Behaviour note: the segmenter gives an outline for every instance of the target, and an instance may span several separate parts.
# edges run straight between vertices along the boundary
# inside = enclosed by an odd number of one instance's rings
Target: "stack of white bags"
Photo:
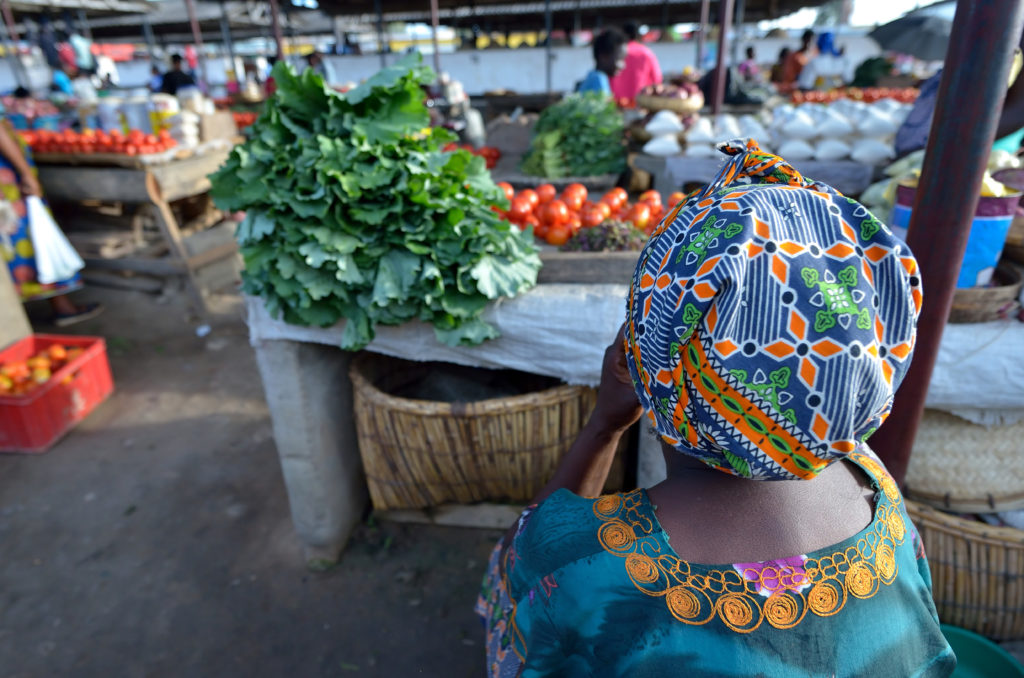
[[[791,161],[808,160],[833,161],[850,159],[868,165],[884,165],[894,157],[893,138],[912,107],[887,98],[872,104],[844,99],[828,104],[806,103],[795,106],[788,104],[775,108],[766,127],[758,118],[748,115],[737,117],[727,114],[719,115],[713,120],[703,117],[687,132],[685,155],[692,157],[715,157],[715,143],[741,137],[755,138],[763,148]]]

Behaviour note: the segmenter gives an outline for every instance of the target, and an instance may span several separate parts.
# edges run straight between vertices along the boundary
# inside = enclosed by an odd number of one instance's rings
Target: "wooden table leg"
[[[162,197],[156,181],[152,174],[147,174],[146,186],[150,201],[156,209],[157,217],[156,221],[167,243],[171,256],[179,259],[183,266],[183,273],[186,279],[186,285],[195,304],[197,312],[204,316],[210,312],[204,295],[195,276],[195,269],[190,263],[190,258],[187,250],[176,219],[169,205]]]

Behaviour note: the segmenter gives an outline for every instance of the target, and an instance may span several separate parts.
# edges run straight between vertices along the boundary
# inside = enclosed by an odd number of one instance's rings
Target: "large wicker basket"
[[[1008,527],[997,527],[947,514],[927,506],[908,500],[906,504],[909,514],[920,532],[928,556],[933,582],[933,594],[941,622],[974,631],[997,641],[1024,640],[1024,531]]]
[[[468,402],[448,402],[411,399],[394,395],[428,374],[431,363],[417,363],[364,352],[353,361],[350,371],[354,392],[354,402],[359,445],[373,506],[379,510],[422,508],[454,502],[467,503],[489,500],[529,501],[544,485],[586,421],[596,401],[596,390],[582,386],[553,385],[537,377],[541,390],[521,395]]]
[[[942,509],[964,512],[988,512],[1024,509],[1024,421],[1010,425],[986,427],[969,422],[946,412],[929,409],[925,411],[914,443],[906,478],[906,492],[908,497]]]

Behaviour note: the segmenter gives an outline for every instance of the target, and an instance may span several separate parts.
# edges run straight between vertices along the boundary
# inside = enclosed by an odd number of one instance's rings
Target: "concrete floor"
[[[104,315],[67,333],[105,336],[117,388],[116,395],[47,454],[40,456],[0,455],[0,678],[59,676],[145,677],[180,676],[479,676],[483,673],[482,634],[472,609],[483,567],[498,532],[382,523],[369,519],[356,533],[337,568],[322,574],[307,572],[292,526],[261,386],[237,298],[222,297],[211,334],[199,339],[181,296],[162,306],[149,295],[91,288],[80,298],[101,300],[109,307]]]

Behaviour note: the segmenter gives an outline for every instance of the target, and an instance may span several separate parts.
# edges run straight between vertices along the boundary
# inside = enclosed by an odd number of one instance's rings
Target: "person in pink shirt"
[[[616,99],[634,99],[644,87],[662,83],[662,73],[657,59],[651,50],[638,41],[639,30],[635,23],[629,22],[622,28],[628,39],[625,68],[611,80],[612,93]]]

